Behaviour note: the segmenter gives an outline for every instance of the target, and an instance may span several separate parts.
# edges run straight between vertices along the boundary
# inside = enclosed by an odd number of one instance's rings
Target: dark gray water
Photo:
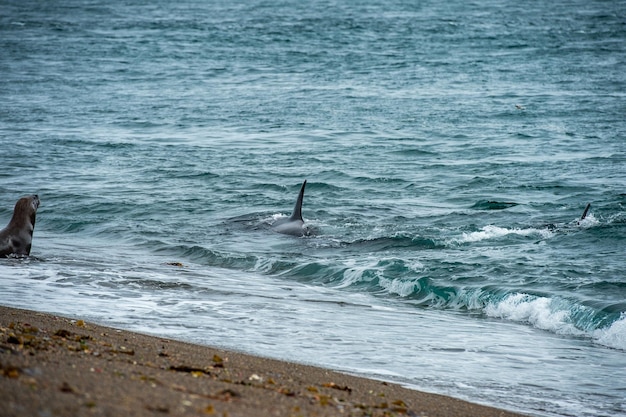
[[[0,304],[79,316],[112,325],[402,382],[411,386],[540,416],[626,416],[626,72],[626,1],[512,2],[315,1],[311,2],[133,1],[101,3],[78,0],[58,2],[0,2],[0,224],[8,223],[14,202],[22,195],[38,192],[41,202],[30,260],[0,260]],[[270,223],[290,213],[302,180],[308,180],[303,213],[313,236],[299,238],[273,233]],[[591,201],[590,215],[579,221],[583,208]]]

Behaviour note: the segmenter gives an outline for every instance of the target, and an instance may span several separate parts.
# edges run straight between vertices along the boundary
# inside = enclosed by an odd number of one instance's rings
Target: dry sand
[[[4,417],[15,416],[109,416],[113,417],[146,416],[418,416],[514,417],[520,415],[447,397],[419,392],[389,383],[352,376],[319,368],[268,359],[109,328],[85,322],[31,311],[0,307],[0,415]]]

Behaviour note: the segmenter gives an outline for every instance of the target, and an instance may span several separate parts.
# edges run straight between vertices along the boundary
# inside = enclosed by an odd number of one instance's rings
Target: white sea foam
[[[582,220],[575,220],[576,225],[580,227],[581,228],[585,229],[594,227],[600,224],[600,221],[592,214],[594,213],[590,213]]]
[[[560,334],[579,335],[583,333],[574,327],[569,321],[570,314],[568,310],[556,307],[552,299],[544,297],[539,297],[521,293],[516,293],[508,296],[504,299],[496,303],[488,304],[485,309],[485,313],[489,316],[520,322],[528,323],[539,329],[551,331]]]
[[[461,237],[453,240],[456,243],[469,243],[492,239],[495,239],[509,235],[527,236],[531,236],[535,235],[544,238],[550,238],[554,233],[546,229],[529,228],[525,229],[511,228],[505,228],[492,225],[487,225],[478,231],[467,233],[463,233]]]
[[[253,269],[254,271],[263,272],[270,272],[273,268],[275,264],[276,260],[272,258],[258,258]]]
[[[343,274],[343,278],[337,288],[345,288],[362,281],[368,280],[364,278],[365,274],[369,269],[367,266],[357,266],[346,269]]]
[[[500,302],[487,305],[484,312],[489,316],[520,322],[528,323],[539,329],[546,330],[561,334],[580,336],[584,335],[589,336],[598,344],[615,349],[626,350],[626,314],[624,314],[608,328],[595,330],[590,334],[586,334],[569,322],[570,312],[560,307],[550,298],[534,296],[522,293],[510,295]]]
[[[599,329],[595,331],[593,335],[596,342],[601,345],[615,349],[626,350],[626,314],[622,314],[619,320],[615,321],[612,325],[605,329]]]
[[[402,297],[406,297],[420,290],[421,286],[418,280],[387,279],[381,277],[379,280],[381,287],[385,288],[388,292],[392,294],[396,294]]]

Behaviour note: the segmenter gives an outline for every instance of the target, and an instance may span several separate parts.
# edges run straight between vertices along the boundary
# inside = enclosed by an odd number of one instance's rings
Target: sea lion
[[[302,215],[302,207],[304,192],[307,181],[305,180],[302,185],[293,211],[291,217],[277,220],[272,226],[273,230],[279,233],[287,234],[297,236],[304,236],[309,234],[308,230],[304,225],[304,221]]]
[[[9,223],[4,229],[0,230],[0,257],[17,256],[29,256],[32,243],[32,237],[34,229],[36,217],[36,212],[40,202],[37,195],[32,195],[26,197],[20,198],[17,202],[14,209],[13,215]]]

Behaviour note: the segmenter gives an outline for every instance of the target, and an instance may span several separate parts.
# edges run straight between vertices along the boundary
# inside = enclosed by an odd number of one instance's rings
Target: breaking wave
[[[554,232],[546,228],[545,229],[533,228],[520,229],[514,228],[505,228],[492,225],[488,225],[483,227],[481,230],[467,233],[463,233],[461,237],[452,239],[452,242],[459,244],[479,242],[481,241],[501,238],[507,236],[524,236],[522,237],[534,236],[545,239],[553,236]]]

